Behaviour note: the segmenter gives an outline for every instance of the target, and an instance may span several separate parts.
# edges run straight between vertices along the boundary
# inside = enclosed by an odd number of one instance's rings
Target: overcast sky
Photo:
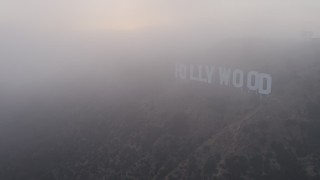
[[[0,87],[6,87],[13,86],[8,90],[25,88],[24,84],[31,84],[38,81],[43,82],[49,82],[50,78],[62,80],[75,78],[76,74],[80,72],[85,75],[92,74],[113,80],[117,78],[104,74],[100,75],[99,72],[117,71],[113,62],[122,60],[121,67],[131,61],[130,67],[145,56],[150,56],[150,60],[159,60],[168,54],[168,48],[183,56],[191,50],[204,48],[211,49],[210,42],[217,42],[217,38],[227,37],[298,37],[301,31],[309,31],[320,32],[320,0],[314,0],[166,0],[0,0]],[[159,52],[162,57],[158,56],[151,48]],[[33,84],[29,86],[35,88]]]
[[[295,31],[311,30],[315,31],[319,31],[320,26],[319,15],[320,1],[316,0],[218,0],[202,0],[198,1],[192,0],[53,0],[0,0],[0,16],[1,26],[7,26],[36,30],[68,32],[112,31],[133,31],[162,28],[161,29],[188,27],[215,27],[217,30],[231,32],[248,31],[257,33],[262,32],[266,32],[291,33]]]

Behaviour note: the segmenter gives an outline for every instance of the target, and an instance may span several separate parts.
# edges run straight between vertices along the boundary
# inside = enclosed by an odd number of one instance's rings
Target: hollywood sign
[[[267,95],[271,93],[272,87],[272,78],[270,74],[260,73],[256,71],[250,71],[246,73],[239,69],[234,69],[223,67],[207,66],[188,64],[175,64],[175,77],[181,79],[186,80],[197,81],[205,83],[213,84],[217,84],[225,86],[232,86],[236,88],[246,88],[249,90],[258,92],[260,94]]]

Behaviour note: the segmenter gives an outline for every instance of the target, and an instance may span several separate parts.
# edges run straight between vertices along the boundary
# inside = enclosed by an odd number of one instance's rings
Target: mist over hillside
[[[296,0],[243,1],[229,0],[178,1],[170,0],[153,1],[141,0],[94,1],[73,0],[39,1],[0,0],[0,180],[181,180],[320,180],[320,39],[319,2]]]
[[[236,39],[221,41],[211,48],[184,47],[181,51],[187,52],[181,56],[169,47],[161,52],[157,49],[139,50],[116,57],[121,59],[106,61],[102,60],[112,57],[112,51],[94,49],[94,62],[101,65],[90,67],[90,62],[81,62],[82,58],[90,57],[90,53],[78,55],[79,59],[72,59],[78,62],[67,61],[65,66],[57,71],[51,64],[46,70],[44,65],[40,70],[27,63],[23,67],[26,72],[17,71],[22,74],[10,72],[11,76],[1,77],[3,83],[1,95],[1,179],[283,179],[319,179],[319,124],[318,120],[320,67],[319,58],[319,43],[312,41],[270,41],[262,39]],[[271,74],[273,78],[272,95],[262,96],[247,90],[176,79],[174,75],[174,62],[196,63],[206,65],[218,65],[246,70],[254,70]],[[81,44],[77,44],[77,50],[83,48]],[[143,51],[149,51],[147,56]]]

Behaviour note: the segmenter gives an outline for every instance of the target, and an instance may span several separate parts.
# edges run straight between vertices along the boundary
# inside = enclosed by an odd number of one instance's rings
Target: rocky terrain
[[[260,96],[255,93],[227,87],[214,87],[196,82],[179,82],[167,73],[165,77],[150,81],[151,75],[145,79],[133,76],[123,82],[133,86],[124,86],[117,84],[106,96],[100,88],[92,90],[86,87],[72,86],[67,90],[60,89],[54,94],[47,94],[45,90],[23,98],[3,96],[1,110],[0,133],[0,179],[9,180],[124,180],[174,179],[207,180],[285,180],[320,179],[320,53],[318,45],[309,43],[281,49],[275,49],[260,56],[269,57],[261,69],[273,75],[273,93],[268,96]],[[256,53],[243,55],[242,59],[258,58],[262,52],[257,50]],[[159,75],[162,69],[153,73]]]

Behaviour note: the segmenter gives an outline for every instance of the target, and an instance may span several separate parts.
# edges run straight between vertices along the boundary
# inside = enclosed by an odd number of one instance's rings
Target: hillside
[[[0,135],[0,179],[17,180],[60,180],[153,179],[179,179],[258,180],[283,180],[320,179],[320,64],[318,46],[307,44],[270,52],[261,52],[263,57],[269,54],[272,60],[260,67],[258,63],[253,66],[269,72],[274,76],[273,94],[266,96],[260,96],[255,93],[227,87],[216,87],[196,82],[185,82],[174,79],[173,71],[171,78],[169,66],[161,66],[143,79],[141,75],[151,73],[138,67],[132,71],[140,71],[141,74],[134,74],[108,90],[108,95],[104,95],[104,89],[68,85],[69,89],[59,89],[53,94],[48,94],[45,90],[33,94],[26,99],[9,97],[3,98],[8,104],[2,105]],[[251,57],[259,58],[259,53],[251,54],[247,52],[240,59]],[[161,72],[165,72],[163,77],[159,77]]]

